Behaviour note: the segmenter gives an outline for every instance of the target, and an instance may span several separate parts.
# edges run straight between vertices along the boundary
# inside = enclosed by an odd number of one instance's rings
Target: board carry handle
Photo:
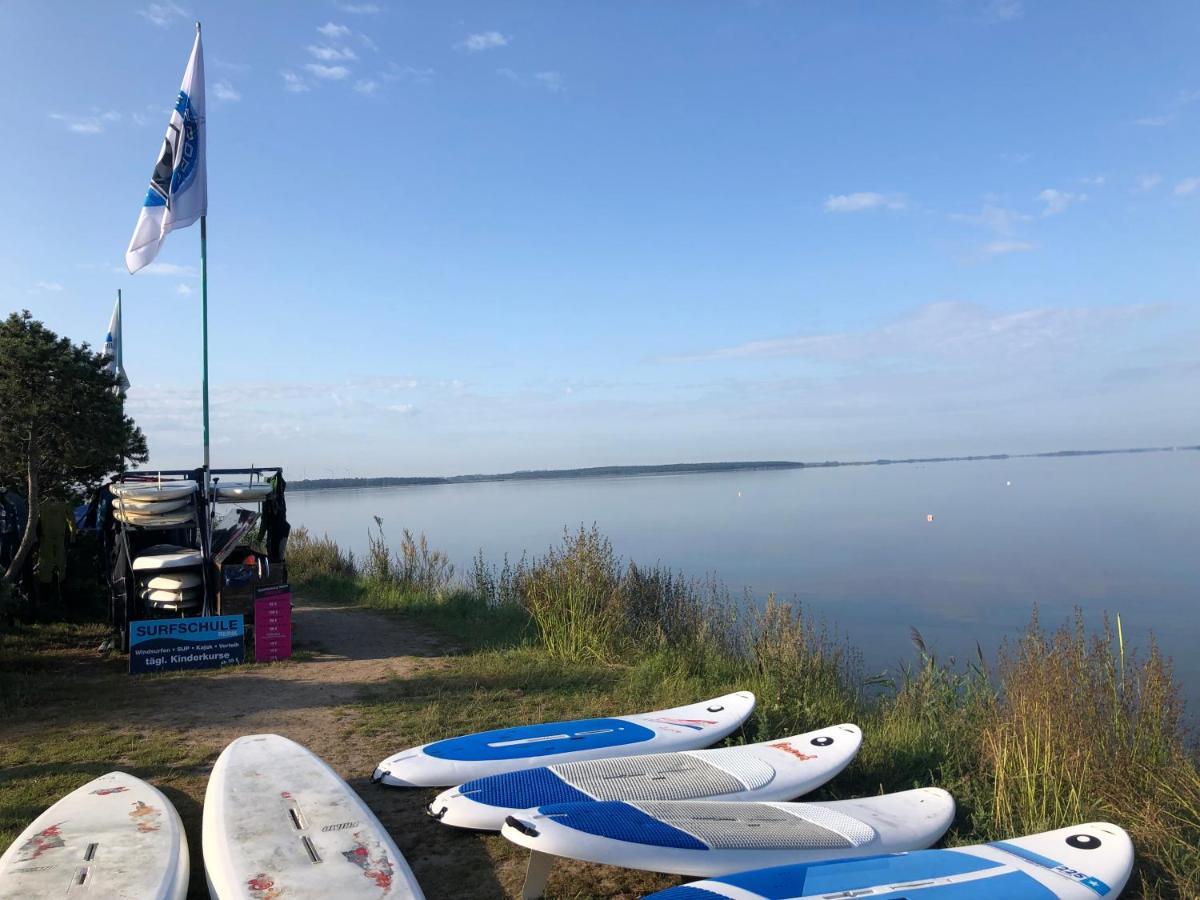
[[[576,732],[571,734],[566,733],[488,743],[487,746],[491,748],[498,748],[525,745],[560,740],[577,740],[592,736],[613,733],[620,729],[607,728]]]

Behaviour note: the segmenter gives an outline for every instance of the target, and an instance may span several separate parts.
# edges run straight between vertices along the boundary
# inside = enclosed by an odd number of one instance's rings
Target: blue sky
[[[295,475],[429,474],[585,465],[758,458],[819,459],[1181,443],[1200,441],[1200,278],[1200,7],[1191,1],[1154,3],[933,0],[905,2],[478,3],[345,0],[298,3],[183,2],[76,4],[11,0],[0,5],[0,286],[6,301],[76,339],[102,342],[116,288],[124,289],[129,408],[147,433],[156,465],[199,463],[199,229],[171,234],[153,272],[125,275],[121,263],[192,41],[194,19],[203,20],[208,84],[210,312],[214,463],[282,463]]]

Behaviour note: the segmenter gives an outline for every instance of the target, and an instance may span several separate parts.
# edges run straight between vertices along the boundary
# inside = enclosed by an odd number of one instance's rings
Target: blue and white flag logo
[[[171,116],[136,227],[125,256],[126,265],[130,273],[136,272],[154,260],[168,232],[191,225],[207,211],[204,96],[204,78],[201,36],[198,29],[194,45],[185,71],[179,95]]]

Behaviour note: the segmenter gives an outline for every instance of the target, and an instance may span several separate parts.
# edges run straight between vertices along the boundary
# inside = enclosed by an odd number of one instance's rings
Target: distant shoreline
[[[1181,445],[1139,448],[1068,450],[1018,454],[1001,453],[997,454],[897,459],[882,458],[873,460],[807,462],[774,460],[587,467],[583,468],[517,471],[507,473],[446,476],[429,476],[305,479],[289,483],[288,490],[303,491],[445,485],[469,483],[653,476],[771,470],[918,464],[1036,458],[1049,458],[1200,450],[1200,445]]]

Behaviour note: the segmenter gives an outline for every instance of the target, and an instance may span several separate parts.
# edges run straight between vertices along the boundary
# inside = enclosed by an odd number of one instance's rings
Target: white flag
[[[122,344],[120,299],[115,304],[105,341],[102,356],[109,360],[107,369],[118,378],[120,389],[122,393],[128,389],[130,384],[122,364]]]
[[[125,256],[126,265],[131,275],[154,260],[167,233],[190,225],[207,212],[204,79],[201,37],[198,26],[195,41],[185,72],[181,88],[166,133],[137,224]]]

